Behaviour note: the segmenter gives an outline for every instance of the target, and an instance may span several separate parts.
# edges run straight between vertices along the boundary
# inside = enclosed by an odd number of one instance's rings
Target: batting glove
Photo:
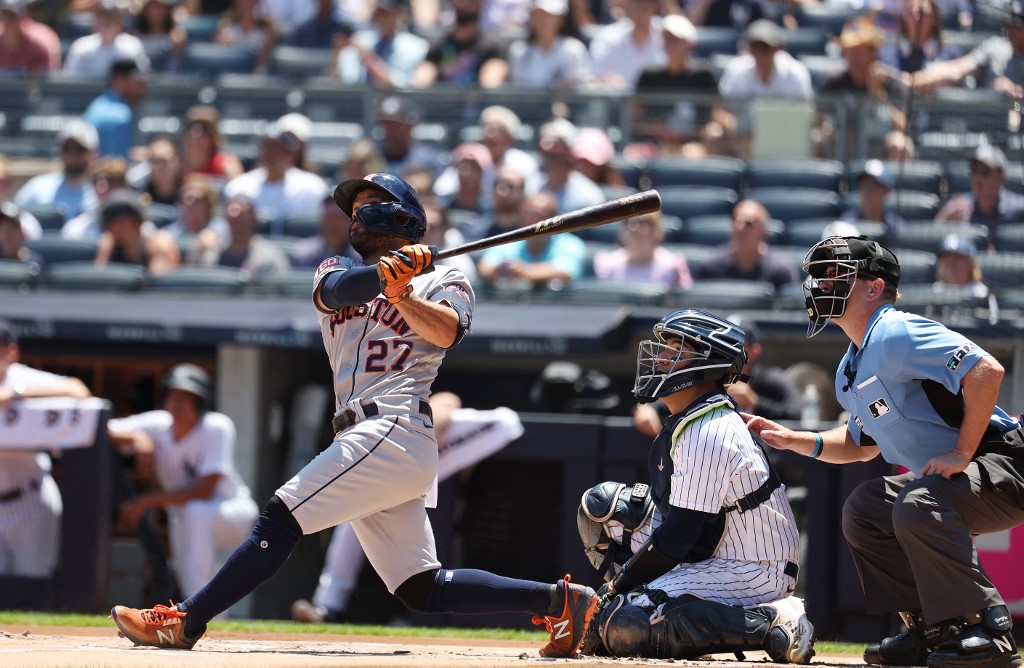
[[[408,297],[412,292],[412,288],[409,284],[413,277],[433,270],[432,259],[437,250],[435,246],[416,244],[405,246],[380,259],[378,263],[378,272],[381,277],[381,291],[391,303],[397,303]]]

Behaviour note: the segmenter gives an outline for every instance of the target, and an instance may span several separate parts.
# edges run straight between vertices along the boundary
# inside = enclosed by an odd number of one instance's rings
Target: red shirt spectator
[[[51,58],[46,43],[31,31],[26,32],[24,28],[27,0],[4,0],[0,6],[0,14],[3,18],[0,22],[0,70],[34,72],[32,73],[48,71],[51,67]]]

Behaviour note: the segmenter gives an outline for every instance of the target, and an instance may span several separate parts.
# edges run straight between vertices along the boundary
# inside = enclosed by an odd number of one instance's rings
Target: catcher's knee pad
[[[763,649],[772,621],[762,612],[705,600],[691,595],[685,595],[653,608],[641,608],[628,603],[621,596],[606,607],[598,621],[604,646],[613,656],[642,656],[648,658],[693,659],[707,654]]]
[[[605,579],[610,581],[617,573],[616,562],[625,561],[631,555],[630,542],[631,533],[648,521],[654,509],[649,486],[641,483],[630,486],[616,482],[604,482],[589,489],[583,494],[577,516],[578,528],[587,558]],[[620,529],[622,538],[621,547],[612,537],[612,527]]]

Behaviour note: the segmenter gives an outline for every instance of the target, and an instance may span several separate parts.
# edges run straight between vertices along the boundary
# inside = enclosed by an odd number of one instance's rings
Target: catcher
[[[649,454],[650,486],[605,482],[584,492],[577,521],[587,556],[607,581],[596,616],[581,646],[582,653],[655,658],[690,659],[713,653],[763,650],[777,663],[808,663],[813,655],[813,630],[800,599],[793,596],[798,572],[799,536],[783,486],[724,388],[740,378],[747,359],[744,330],[727,320],[700,310],[681,310],[665,316],[653,329],[655,339],[640,342],[634,394],[642,403],[660,398],[672,411]]]

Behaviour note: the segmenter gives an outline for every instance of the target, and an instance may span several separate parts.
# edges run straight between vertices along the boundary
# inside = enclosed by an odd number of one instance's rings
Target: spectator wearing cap
[[[833,75],[822,83],[820,91],[824,93],[867,93],[871,83],[872,65],[878,61],[880,49],[885,41],[885,36],[867,16],[858,16],[850,19],[845,23],[837,41],[847,68],[843,72]]]
[[[416,69],[425,59],[430,44],[426,40],[408,31],[405,26],[406,3],[402,0],[376,0],[372,18],[373,28],[358,31],[349,39],[339,39],[335,46],[336,52],[334,68],[331,73],[347,85],[369,84],[381,89],[410,88]]]
[[[312,131],[312,124],[309,119],[298,114],[288,114],[265,127],[258,167],[231,180],[224,187],[223,195],[225,199],[243,196],[254,203],[258,216],[271,221],[273,229],[278,229],[286,216],[309,216],[318,214],[320,204],[327,192],[327,186],[318,175],[300,168],[304,151],[304,146]]]
[[[556,199],[556,213],[563,213],[603,202],[605,198],[600,187],[576,169],[572,149],[577,133],[577,128],[565,118],[557,118],[541,126],[538,146],[543,165],[541,190],[550,191]]]
[[[93,241],[98,240],[102,230],[101,210],[103,204],[112,192],[129,187],[126,179],[127,163],[123,158],[107,157],[99,160],[92,173],[92,185],[95,195],[95,203],[88,209],[66,222],[61,229],[61,236],[65,238]],[[152,225],[147,221],[146,225]]]
[[[935,280],[933,287],[937,292],[949,288],[965,290],[975,297],[995,299],[991,295],[989,287],[983,282],[983,274],[977,259],[977,246],[971,238],[954,233],[945,236],[937,259]]]
[[[169,272],[180,264],[180,254],[174,238],[166,232],[149,226],[144,227],[145,217],[136,192],[125,189],[112,192],[103,203],[100,214],[102,232],[99,238],[94,264],[99,267],[112,263],[132,264],[142,266],[153,276]]]
[[[1006,170],[1006,158],[1002,150],[986,142],[978,146],[970,161],[970,192],[951,196],[935,217],[936,222],[965,222],[987,226],[989,230],[988,246],[995,249],[994,232],[1000,225],[1024,222],[1024,196],[1005,188]]]
[[[254,73],[265,73],[268,69],[273,49],[278,39],[278,27],[271,18],[260,13],[259,8],[260,0],[233,0],[231,8],[224,12],[218,24],[214,38],[215,43],[241,46],[256,54]]]
[[[90,170],[96,160],[99,143],[99,137],[94,127],[85,120],[73,119],[66,122],[57,133],[61,170],[38,175],[26,182],[15,195],[15,202],[23,209],[56,207],[67,221],[96,205],[96,194],[90,179]]]
[[[31,263],[41,267],[46,263],[42,256],[25,245],[26,236],[23,230],[21,219],[21,210],[13,201],[0,201],[0,260],[13,261]]]
[[[334,202],[333,193],[328,193],[322,203],[319,218],[319,233],[304,239],[296,244],[289,255],[290,264],[294,268],[316,268],[325,259],[335,256],[347,257],[361,261],[361,256],[354,250],[349,242],[350,219]],[[361,172],[360,178],[371,172]]]
[[[126,4],[120,0],[100,0],[95,10],[92,34],[84,36],[74,41],[69,48],[63,67],[64,71],[70,74],[99,78],[109,76],[113,66],[118,61],[133,60],[140,72],[149,72],[151,64],[143,44],[139,38],[125,31],[124,19],[127,12]]]
[[[780,26],[767,19],[761,19],[751,23],[745,34],[748,49],[747,53],[738,55],[728,62],[721,76],[720,91],[723,97],[734,99],[767,98],[797,98],[810,99],[813,95],[810,74],[806,66],[785,51],[783,35]]]
[[[200,246],[195,249],[195,263],[202,266],[218,266],[239,268],[253,275],[285,270],[290,267],[288,257],[278,248],[260,236],[257,232],[259,220],[254,202],[243,195],[233,195],[226,198],[224,213],[230,232],[228,243],[224,246],[218,246],[211,235],[199,236]],[[327,195],[322,195],[317,201],[317,207],[321,205]]]
[[[865,162],[864,168],[857,177],[856,183],[860,201],[858,205],[842,213],[840,219],[848,221],[872,221],[884,223],[887,234],[892,234],[904,224],[904,220],[887,206],[887,202],[894,185],[893,175],[886,163],[873,159]]]
[[[586,250],[584,242],[578,237],[570,233],[542,236],[534,236],[521,241],[501,245],[487,250],[480,258],[477,265],[478,274],[486,283],[499,285],[524,282],[533,287],[562,285],[582,276],[586,263]],[[557,214],[556,199],[551,192],[543,191],[527,198],[524,205],[523,226],[530,226]]]
[[[46,43],[32,32],[26,32],[23,27],[23,19],[27,10],[27,0],[0,0],[0,71],[10,71],[36,74],[49,71],[51,67],[50,54]]]
[[[960,48],[944,42],[942,20],[935,0],[906,0],[901,13],[898,33],[883,45],[879,54],[879,62],[895,70],[910,73],[916,72],[933,63],[953,59],[961,55]]]
[[[483,0],[450,0],[454,16],[454,24],[430,45],[426,58],[417,68],[414,78],[414,87],[425,88],[440,83],[464,87],[477,86],[484,88],[496,88],[506,81],[508,64],[506,60],[504,45],[494,36],[483,31],[480,22]]]
[[[318,0],[316,13],[289,33],[285,38],[288,44],[305,48],[328,49],[333,49],[338,41],[350,37],[354,31],[352,19],[345,12],[337,9],[334,0]]]
[[[716,248],[705,258],[691,268],[694,281],[713,279],[733,279],[769,282],[777,289],[785,285],[799,284],[801,280],[799,273],[794,265],[771,250],[767,241],[769,213],[763,205],[755,200],[748,199],[741,201],[734,207],[730,241]]]
[[[413,130],[420,121],[420,108],[407,98],[398,96],[390,96],[383,99],[376,108],[376,120],[381,132],[378,146],[386,162],[386,172],[393,174],[403,174],[415,168],[427,168],[435,180],[447,164],[447,157],[441,150],[413,138]]]
[[[1009,4],[1003,33],[988,37],[968,53],[958,58],[936,62],[927,67],[912,74],[904,73],[899,80],[906,86],[911,86],[918,91],[929,92],[937,86],[952,85],[962,85],[968,77],[973,77],[977,88],[990,88],[1018,99],[1024,96],[1024,15],[1017,9],[1020,5],[1014,2]]]
[[[463,221],[469,221],[487,213],[490,207],[490,191],[484,186],[484,174],[493,173],[493,165],[490,153],[485,146],[476,142],[464,142],[455,148],[451,153],[450,159],[458,174],[458,188],[451,196],[439,198],[439,203],[449,215],[454,215]]]
[[[176,22],[173,11],[177,0],[144,0],[132,26],[132,33],[140,39],[149,54],[159,52],[166,54],[165,69],[174,71],[179,68],[188,37],[186,31]]]
[[[644,69],[637,82],[636,89],[637,93],[671,90],[682,90],[700,93],[716,93],[718,89],[718,82],[712,70],[705,65],[692,62],[691,56],[698,40],[697,29],[688,18],[680,14],[671,14],[663,17],[661,24],[666,62],[663,66]]]
[[[216,179],[231,179],[243,173],[244,169],[240,160],[233,154],[222,149],[224,142],[219,129],[220,113],[216,108],[208,105],[196,105],[187,109],[181,140],[183,151],[183,170],[186,174],[197,173]]]
[[[585,44],[569,34],[568,11],[568,0],[533,0],[529,18],[529,33],[526,38],[516,40],[508,48],[508,83],[529,88],[547,88],[572,89],[592,78],[593,73],[590,55]]]
[[[141,71],[134,60],[126,59],[116,61],[111,65],[107,89],[88,106],[83,114],[83,118],[95,127],[99,136],[99,156],[113,156],[128,159],[131,151],[135,144],[135,117],[133,109],[145,95],[147,82],[145,74]]]
[[[618,236],[620,247],[614,250],[598,252],[592,261],[596,278],[607,281],[637,283],[659,286],[669,293],[680,288],[687,289],[693,282],[686,259],[681,255],[670,251],[663,246],[664,232],[660,211],[627,219],[620,228]]]
[[[596,31],[589,45],[595,79],[599,84],[618,89],[634,89],[643,70],[663,66],[666,61],[663,40],[661,19],[658,15],[658,0],[625,0],[624,15],[619,20]]]
[[[572,152],[575,161],[574,165],[577,171],[599,186],[614,186],[619,187],[626,186],[625,181],[612,164],[612,160],[615,155],[615,147],[607,133],[599,128],[583,128],[578,131],[573,141]]]
[[[540,178],[540,167],[536,159],[529,153],[516,147],[522,125],[519,117],[510,108],[499,105],[492,105],[482,110],[479,119],[481,134],[480,142],[489,150],[495,170],[505,167],[515,170],[526,179],[528,191],[535,192],[539,188]],[[457,170],[450,164],[437,179],[434,186],[434,192],[438,197],[450,196],[457,187]],[[490,171],[484,174],[485,185],[489,190],[493,185],[494,174]]]

